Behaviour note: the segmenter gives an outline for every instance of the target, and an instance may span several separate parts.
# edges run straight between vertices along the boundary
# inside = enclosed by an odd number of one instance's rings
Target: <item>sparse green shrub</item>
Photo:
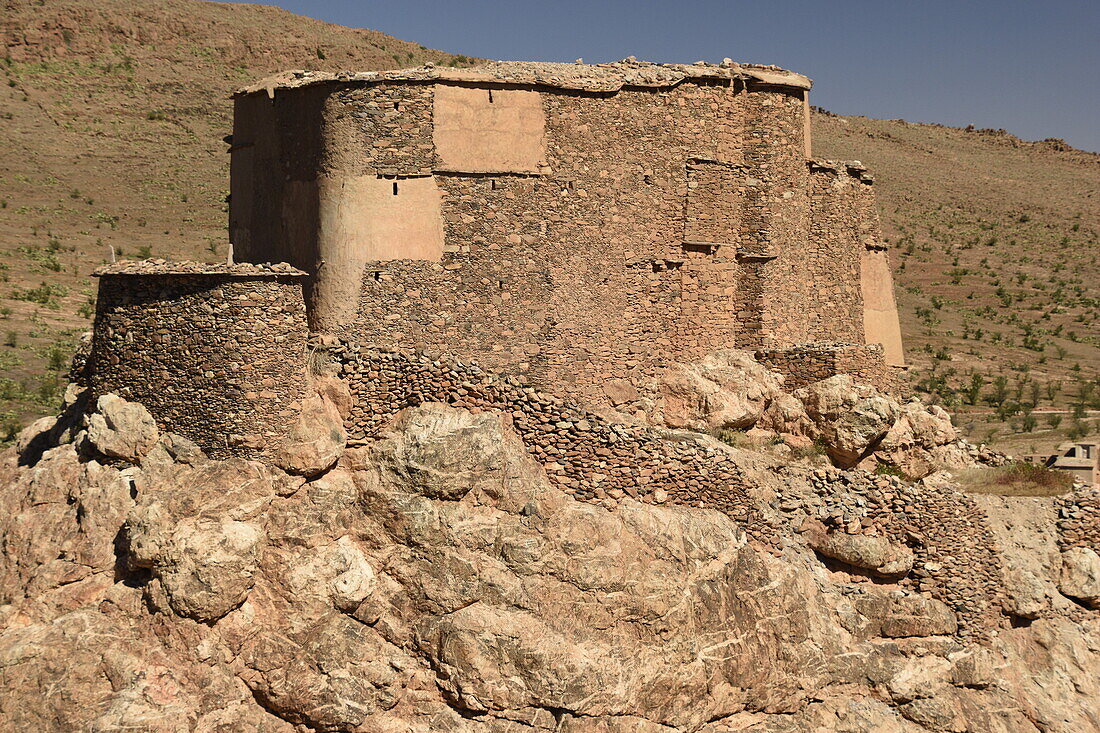
[[[10,297],[15,300],[37,303],[51,309],[56,310],[60,308],[60,304],[57,299],[68,295],[69,289],[62,285],[42,282],[38,288],[18,289],[13,290]]]

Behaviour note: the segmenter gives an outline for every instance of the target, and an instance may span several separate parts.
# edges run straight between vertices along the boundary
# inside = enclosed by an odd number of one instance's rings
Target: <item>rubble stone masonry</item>
[[[261,457],[292,421],[305,384],[307,325],[301,285],[303,274],[288,266],[218,265],[148,261],[107,266],[97,271],[100,282],[92,344],[85,377],[94,397],[111,392],[146,405],[161,427],[191,438],[213,457]]]
[[[401,409],[434,401],[476,411],[497,410],[506,416],[532,456],[542,465],[551,481],[575,499],[613,509],[626,498],[648,503],[669,503],[718,509],[742,525],[760,546],[778,554],[783,552],[783,519],[763,514],[748,493],[751,484],[736,453],[701,435],[612,423],[570,400],[540,390],[514,377],[500,377],[469,364],[423,353],[373,349],[346,343],[313,347],[339,365],[341,377],[349,383],[359,405],[346,427],[351,438],[368,443]],[[842,523],[854,532],[872,531],[911,547],[922,569],[911,583],[952,607],[968,635],[988,627],[998,612],[1001,569],[985,524],[958,519],[979,514],[971,498],[953,489],[930,490],[862,471],[816,470],[790,466],[781,469],[777,487],[784,486],[783,473],[812,474],[822,501],[811,509],[826,521]],[[771,503],[785,507],[798,499],[780,494]]]
[[[878,240],[871,180],[861,165],[807,160],[806,78],[769,67],[693,65],[689,67],[624,62],[606,65],[499,63],[476,70],[425,70],[337,76],[300,74],[284,84],[269,83],[238,95],[234,133],[231,232],[237,257],[252,262],[287,262],[310,273],[306,286],[311,328],[371,346],[444,351],[590,404],[608,404],[602,387],[612,378],[643,385],[673,361],[694,361],[719,348],[786,349],[820,341],[864,346],[864,253]],[[881,350],[855,349],[860,374],[886,374]],[[887,332],[897,328],[890,283],[885,283]],[[889,268],[876,267],[869,276],[889,279]]]

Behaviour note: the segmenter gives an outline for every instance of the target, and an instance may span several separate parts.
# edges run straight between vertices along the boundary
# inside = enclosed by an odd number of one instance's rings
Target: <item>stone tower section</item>
[[[628,61],[603,65],[499,62],[472,69],[424,69],[358,74],[292,73],[238,93],[232,144],[231,238],[239,261],[286,262],[308,273],[305,283],[310,328],[365,345],[425,349],[477,360],[486,367],[595,404],[614,402],[606,387],[649,384],[673,361],[693,361],[718,348],[749,348],[777,356],[773,363],[795,371],[815,344],[848,344],[852,358],[883,361],[881,342],[896,365],[902,360],[888,264],[877,233],[870,179],[860,166],[810,161],[806,77],[773,67],[733,64],[660,65]]]
[[[112,264],[97,271],[99,288],[92,342],[86,372],[93,399],[109,392],[146,405],[161,429],[170,430],[196,442],[211,456],[261,457],[279,441],[294,416],[305,385],[307,326],[302,291],[303,273],[288,266],[220,265],[154,261]]]

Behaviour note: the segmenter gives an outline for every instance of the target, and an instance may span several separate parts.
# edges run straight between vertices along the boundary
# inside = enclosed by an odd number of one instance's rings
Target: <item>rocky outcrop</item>
[[[87,428],[87,439],[93,447],[107,457],[131,461],[138,460],[151,450],[159,437],[159,431],[153,417],[143,405],[127,401],[113,394],[106,394],[98,398],[95,411],[89,418]]]
[[[1074,547],[1063,552],[1061,556],[1062,566],[1059,581],[1059,588],[1064,595],[1094,607],[1100,602],[1100,557],[1094,549],[1086,547]]]
[[[826,557],[882,577],[900,577],[909,573],[913,566],[914,556],[911,550],[880,535],[850,534],[844,531],[830,532],[819,522],[811,522],[809,527],[804,528],[804,534],[810,547]]]
[[[346,450],[326,472],[309,478],[246,460],[211,460],[186,441],[166,434],[133,465],[56,443],[24,467],[13,450],[0,457],[0,718],[17,730],[493,731],[520,730],[574,733],[784,731],[1094,730],[1100,689],[1100,642],[1074,615],[1044,615],[1019,629],[969,613],[979,599],[951,591],[946,602],[933,597],[957,566],[934,552],[965,555],[938,524],[981,525],[946,489],[939,503],[892,479],[857,488],[869,475],[822,469],[821,481],[736,450],[759,520],[744,526],[714,508],[624,499],[606,507],[578,500],[553,484],[501,411],[472,412],[430,403],[404,411],[371,443]]]
[[[848,375],[838,375],[797,390],[794,394],[802,403],[812,424],[812,431],[822,439],[829,455],[839,467],[852,467],[868,455],[887,434],[899,416],[897,403],[880,394],[874,388],[855,384]]]
[[[304,399],[296,421],[291,426],[287,435],[274,452],[274,463],[289,473],[309,477],[317,476],[331,468],[343,453],[347,443],[347,437],[340,409],[325,394],[313,394]]]
[[[868,469],[882,463],[911,478],[921,478],[940,470],[975,466],[977,461],[1000,462],[962,441],[947,412],[937,406],[928,406],[915,398],[901,404],[893,397],[841,373],[790,392],[782,392],[783,377],[761,365],[747,352],[727,350],[714,353],[699,363],[672,366],[652,393],[648,418],[668,427],[714,433],[725,430],[750,430],[759,437],[772,436],[794,448],[809,449],[815,442],[837,466],[847,468],[864,463]]]
[[[714,352],[698,363],[673,365],[659,382],[656,415],[666,426],[709,432],[724,429],[747,429],[757,423],[770,403],[781,395],[782,377],[762,366],[747,352],[730,349]]]

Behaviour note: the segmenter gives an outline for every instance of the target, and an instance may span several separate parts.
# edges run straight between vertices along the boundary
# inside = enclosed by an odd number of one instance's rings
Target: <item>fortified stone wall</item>
[[[671,361],[691,362],[718,348],[774,348],[819,341],[864,344],[863,256],[874,228],[871,182],[860,167],[807,161],[806,79],[795,74],[710,67],[539,65],[502,65],[498,75],[442,77],[428,72],[316,79],[239,95],[234,133],[232,232],[237,257],[251,261],[286,261],[311,273],[307,288],[311,327],[359,342],[388,347],[433,349],[476,360],[497,372],[520,375],[544,388],[600,405],[607,379],[624,379],[640,387]],[[889,270],[875,267],[872,275],[889,279]]]
[[[217,265],[150,261],[107,266],[96,273],[100,280],[93,337],[85,378],[94,398],[112,392],[147,406],[160,428],[192,439],[213,457],[259,457],[282,436],[292,419],[305,384],[307,325],[301,286],[303,273],[287,266]]]

